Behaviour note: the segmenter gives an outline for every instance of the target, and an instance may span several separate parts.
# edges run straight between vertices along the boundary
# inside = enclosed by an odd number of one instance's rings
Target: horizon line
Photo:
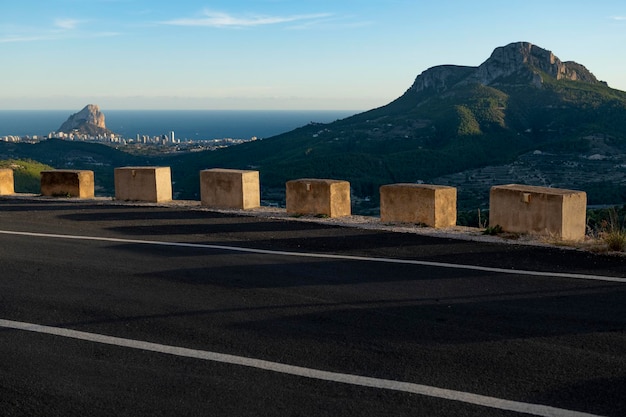
[[[279,111],[307,112],[312,111],[346,112],[361,112],[370,110],[372,109],[329,109],[325,108],[313,109],[257,109],[253,108],[249,109],[218,109],[206,108],[208,109],[190,108],[180,109],[174,108],[170,109],[164,108],[154,109],[156,108],[106,108],[105,111],[220,111],[237,112],[241,111],[250,112]],[[69,108],[65,109],[35,108],[0,108],[0,111],[77,111]],[[98,106],[102,111],[102,106]],[[81,108],[81,110],[86,106],[86,105]]]

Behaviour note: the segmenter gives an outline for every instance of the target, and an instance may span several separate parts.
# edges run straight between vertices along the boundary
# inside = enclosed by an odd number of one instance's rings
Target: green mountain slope
[[[431,181],[442,176],[485,167],[511,164],[521,156],[534,151],[550,152],[576,159],[593,148],[592,138],[603,137],[613,156],[622,154],[626,144],[626,93],[612,89],[597,79],[582,65],[571,62],[563,63],[550,52],[527,43],[515,43],[495,50],[493,56],[479,67],[442,66],[429,69],[420,75],[406,93],[388,105],[328,124],[311,124],[272,138],[219,151],[184,156],[171,161],[177,172],[181,191],[186,195],[198,185],[192,178],[193,172],[209,167],[252,168],[260,170],[264,189],[282,188],[286,180],[303,177],[333,178],[350,180],[356,196],[377,198],[379,185],[397,182]],[[570,188],[584,189],[585,184],[577,181],[565,185]],[[602,178],[602,171],[587,175],[588,180]],[[618,181],[614,187],[625,187],[626,182]]]
[[[143,165],[151,163],[148,159],[136,157],[108,146],[94,143],[67,141],[51,139],[34,144],[24,143],[10,143],[0,142],[0,160],[17,159],[37,161],[48,168],[44,169],[85,169],[94,171],[97,195],[106,196],[114,195],[114,167],[130,165]],[[39,192],[39,183],[37,182],[36,191],[29,192]]]
[[[9,168],[13,170],[14,188],[16,193],[29,193],[38,194],[40,191],[40,172],[46,170],[54,169],[48,165],[47,165],[31,160],[16,160],[10,159],[8,160],[0,160],[0,168]]]

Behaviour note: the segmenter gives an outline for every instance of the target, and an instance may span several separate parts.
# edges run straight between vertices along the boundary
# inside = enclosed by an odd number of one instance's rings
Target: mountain
[[[113,190],[112,167],[130,164],[171,165],[175,195],[181,199],[199,199],[199,170],[216,167],[260,170],[263,201],[284,201],[285,181],[305,177],[343,179],[351,182],[355,213],[378,213],[378,186],[398,182],[423,182],[457,187],[459,210],[488,209],[490,187],[497,184],[516,183],[582,190],[587,191],[589,204],[626,204],[626,92],[613,89],[598,79],[582,64],[561,60],[551,52],[527,42],[518,42],[497,48],[479,67],[441,65],[423,71],[400,97],[384,106],[330,123],[312,123],[280,135],[219,150],[162,157],[131,158],[128,154],[105,149],[104,145],[49,140],[49,144],[16,146],[0,143],[0,158],[31,158],[59,168],[98,169],[96,184],[104,193]],[[88,107],[79,113],[99,113]]]
[[[105,117],[97,105],[89,104],[77,113],[71,115],[61,126],[58,130],[58,132],[69,133],[73,133],[71,132],[93,136],[103,135],[113,133],[106,128]]]
[[[614,167],[626,166],[626,93],[609,87],[578,62],[563,62],[551,52],[527,42],[517,42],[495,49],[489,58],[478,67],[444,65],[431,68],[421,73],[402,96],[385,106],[327,124],[313,123],[275,137],[214,152],[189,155],[172,162],[185,196],[197,186],[196,182],[185,185],[185,177],[196,170],[214,166],[259,169],[264,192],[277,195],[287,179],[306,177],[346,179],[350,181],[357,200],[365,198],[376,205],[379,185],[400,182],[434,182],[454,174],[468,180],[459,185],[459,203],[467,208],[488,204],[488,187],[511,178],[493,178],[480,181],[479,195],[466,196],[465,187],[475,185],[469,177],[460,174],[491,166],[502,166],[504,171],[515,173],[518,161],[527,155],[556,156],[556,168],[547,157],[534,168],[532,175],[511,176],[517,183],[589,190],[591,203],[618,203],[626,201],[626,170]],[[553,181],[548,174],[549,170],[567,174]],[[611,201],[605,200],[607,190],[611,191]]]
[[[509,85],[532,86],[542,89],[545,77],[560,80],[580,81],[590,84],[601,84],[606,86],[605,82],[598,81],[594,75],[582,65],[571,61],[563,63],[551,52],[526,42],[519,42],[496,48],[488,60],[478,67],[464,67],[448,65],[438,66],[430,69],[418,76],[410,90],[417,92],[431,89],[439,93],[465,85],[478,84],[486,86],[505,86]]]

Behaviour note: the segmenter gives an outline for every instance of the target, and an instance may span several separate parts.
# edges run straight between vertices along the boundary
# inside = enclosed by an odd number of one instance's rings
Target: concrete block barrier
[[[513,184],[492,187],[490,193],[490,205],[489,222],[490,226],[500,225],[504,231],[519,233],[525,233],[551,236],[566,240],[576,241],[584,239],[586,228],[586,213],[587,197],[585,192],[580,191]]]
[[[8,168],[0,168],[0,195],[10,195],[14,194],[14,174],[12,169]]]
[[[200,171],[201,204],[205,206],[216,208],[235,209],[240,209],[245,210],[260,207],[260,195],[259,172],[257,171],[214,168]]]
[[[164,202],[172,200],[172,190],[171,171],[170,167],[122,167],[114,169],[115,196],[117,200],[143,201],[150,202]]]
[[[326,179],[299,179],[286,182],[286,210],[288,214],[299,214],[322,215],[330,217],[339,217],[351,215],[350,183],[346,181]]]
[[[93,171],[87,170],[51,170],[47,171],[41,171],[40,187],[41,195],[45,196],[60,197],[67,197],[90,198],[94,198],[94,175]]]
[[[453,187],[423,184],[406,184],[402,183],[380,186],[380,213],[382,222],[399,223],[418,223],[437,228],[456,226],[457,216],[457,190]]]

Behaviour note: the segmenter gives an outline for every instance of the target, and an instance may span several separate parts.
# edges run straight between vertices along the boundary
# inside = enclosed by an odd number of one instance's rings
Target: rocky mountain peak
[[[411,89],[418,92],[429,88],[433,88],[440,93],[456,85],[475,83],[491,86],[496,85],[530,85],[541,88],[544,73],[558,80],[564,79],[595,84],[600,83],[594,75],[582,65],[572,61],[563,62],[551,52],[528,42],[516,42],[495,49],[487,60],[477,67],[462,67],[447,65],[430,68],[418,76]]]
[[[82,134],[95,135],[110,133],[110,132],[106,127],[104,114],[100,110],[98,105],[90,104],[77,113],[71,115],[66,122],[65,121],[57,131],[66,133],[77,132]]]
[[[411,89],[417,91],[417,92],[428,89],[434,89],[435,91],[442,92],[455,85],[474,73],[476,69],[475,67],[448,65],[442,65],[433,67],[425,71],[417,77]]]
[[[550,51],[527,42],[517,42],[495,49],[489,59],[479,66],[473,78],[482,84],[489,85],[496,83],[505,83],[508,76],[520,81],[529,81],[536,86],[540,86],[542,82],[541,71],[558,80],[563,79],[593,83],[598,83],[596,77],[583,66],[574,62],[563,62]]]

